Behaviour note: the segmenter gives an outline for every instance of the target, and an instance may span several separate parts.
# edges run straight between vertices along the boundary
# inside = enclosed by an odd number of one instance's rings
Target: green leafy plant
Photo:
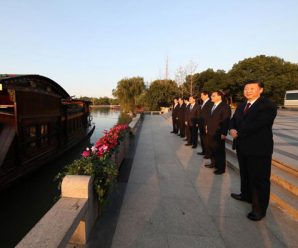
[[[56,177],[62,181],[62,180],[65,175],[90,175],[93,179],[93,187],[95,191],[99,197],[100,203],[103,203],[108,190],[115,184],[118,173],[118,169],[115,163],[112,159],[112,155],[118,152],[118,148],[121,141],[123,141],[128,130],[128,125],[116,125],[108,131],[104,131],[104,136],[99,139],[94,146],[90,148],[88,146],[82,154],[81,158],[73,161],[72,163],[67,166],[65,172],[61,173]]]

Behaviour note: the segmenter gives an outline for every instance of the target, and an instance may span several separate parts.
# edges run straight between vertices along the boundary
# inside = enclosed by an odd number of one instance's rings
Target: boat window
[[[47,135],[48,133],[48,125],[47,124],[43,124],[42,126],[41,124],[40,131],[41,136]]]
[[[31,126],[30,128],[29,126],[29,137],[31,138],[35,138],[36,136],[36,127],[35,126]]]
[[[48,143],[48,125],[46,124],[42,124],[40,127],[40,132],[41,138],[40,140],[41,144],[45,144]]]
[[[30,147],[36,147],[36,139],[35,141],[37,133],[36,126],[30,126],[28,129],[28,134],[31,140],[32,139],[31,143],[30,141]]]

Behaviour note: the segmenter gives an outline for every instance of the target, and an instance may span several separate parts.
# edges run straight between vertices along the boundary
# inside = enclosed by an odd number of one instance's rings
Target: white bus
[[[298,90],[288,90],[290,91],[286,91],[284,101],[284,107],[287,108],[298,108]]]

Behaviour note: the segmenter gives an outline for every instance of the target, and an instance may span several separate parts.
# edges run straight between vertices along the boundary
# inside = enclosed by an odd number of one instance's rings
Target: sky
[[[168,57],[169,78],[174,79],[179,67],[187,67],[191,60],[196,67],[196,73],[210,68],[229,71],[233,65],[246,58],[263,54],[269,56],[277,56],[293,63],[298,63],[298,0],[252,0],[248,1],[230,0],[212,0],[208,1],[198,0],[128,0],[122,1],[108,0],[50,0],[46,1],[34,0],[0,0],[0,74],[39,74],[50,78],[62,86],[70,95],[95,97],[112,96],[112,91],[120,80],[127,77],[142,76],[147,83],[165,77],[165,65]]]

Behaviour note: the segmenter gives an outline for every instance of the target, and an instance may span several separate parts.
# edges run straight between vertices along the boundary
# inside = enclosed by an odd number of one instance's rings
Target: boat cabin
[[[0,75],[0,189],[10,182],[45,163],[73,146],[89,135],[92,130],[89,107],[90,102],[86,101],[72,99],[68,93],[58,84],[51,79],[38,75]]]

